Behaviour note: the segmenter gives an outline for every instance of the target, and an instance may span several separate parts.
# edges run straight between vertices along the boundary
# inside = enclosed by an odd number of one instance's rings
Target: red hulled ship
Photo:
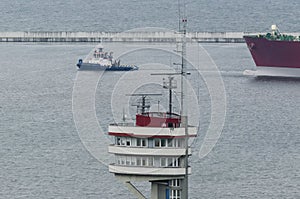
[[[271,33],[255,35],[248,35],[244,37],[253,59],[257,67],[255,71],[251,71],[247,70],[243,73],[247,75],[266,76],[283,76],[300,77],[300,36],[295,36],[291,35],[281,34],[275,24],[270,28],[273,29]]]

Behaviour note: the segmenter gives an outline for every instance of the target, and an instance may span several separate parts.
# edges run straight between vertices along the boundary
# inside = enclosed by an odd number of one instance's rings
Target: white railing
[[[184,137],[185,135],[185,128],[170,128],[150,127],[140,127],[134,126],[136,127],[126,126],[120,126],[110,125],[108,131],[111,134],[126,134],[133,137],[135,136],[150,137],[168,136],[173,137]],[[189,127],[188,130],[189,136],[196,136],[197,134],[197,128],[195,127]]]
[[[158,168],[152,167],[147,167],[127,166],[123,166],[112,164],[110,164],[109,167],[109,171],[113,173],[122,174],[140,175],[153,176],[178,176],[185,175],[185,168],[171,167]],[[191,169],[189,166],[188,171],[188,173],[191,174]]]
[[[110,145],[108,149],[108,151],[109,153],[125,155],[130,155],[149,156],[181,156],[185,155],[185,148],[172,148],[162,147],[158,148],[136,147],[130,147],[122,146]],[[188,153],[189,151],[189,155],[191,155],[191,148],[189,148]]]

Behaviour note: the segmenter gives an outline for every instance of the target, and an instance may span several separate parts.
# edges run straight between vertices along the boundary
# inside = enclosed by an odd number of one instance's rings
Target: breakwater
[[[176,32],[124,32],[120,33],[106,32],[0,32],[0,42],[102,42],[100,41],[107,42],[180,42],[181,38],[181,34]],[[215,43],[219,42],[226,43],[239,43],[244,42],[243,37],[246,33],[242,32],[189,32],[186,34],[187,42],[194,42]]]

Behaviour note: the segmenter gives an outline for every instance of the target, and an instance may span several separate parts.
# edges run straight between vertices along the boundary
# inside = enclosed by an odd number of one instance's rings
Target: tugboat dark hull
[[[98,64],[86,63],[78,63],[77,66],[79,70],[93,70],[110,71],[125,71],[138,70],[138,67],[136,66],[130,66],[124,65],[116,66],[106,66]]]

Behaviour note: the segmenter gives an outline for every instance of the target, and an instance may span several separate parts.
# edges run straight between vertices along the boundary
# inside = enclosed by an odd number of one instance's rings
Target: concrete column
[[[170,199],[165,196],[167,196],[166,192],[168,188],[168,184],[167,181],[155,181],[151,182],[151,199]]]
[[[154,182],[152,182],[151,185],[151,199],[159,199],[158,196],[158,185]]]

